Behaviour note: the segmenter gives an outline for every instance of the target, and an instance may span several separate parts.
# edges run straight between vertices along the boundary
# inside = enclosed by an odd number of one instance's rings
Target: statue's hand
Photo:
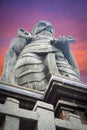
[[[51,44],[58,48],[62,50],[69,50],[70,48],[70,43],[75,43],[75,39],[71,36],[70,35],[66,36],[61,36],[61,34],[58,38],[51,41]]]
[[[56,41],[57,44],[65,44],[74,43],[75,41],[75,40],[72,36],[68,35],[69,36],[59,36],[59,37]]]
[[[32,38],[31,33],[30,33],[23,29],[19,29],[18,31],[18,35],[19,37],[23,37],[28,40],[28,41]]]
[[[66,37],[70,44],[71,43],[75,43],[76,41],[74,40],[76,39],[71,36],[72,35],[67,35]]]

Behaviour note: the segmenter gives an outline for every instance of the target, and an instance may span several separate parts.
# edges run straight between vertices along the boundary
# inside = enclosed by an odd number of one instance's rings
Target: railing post
[[[83,125],[82,124],[79,116],[73,114],[69,114],[68,118],[67,116],[67,121],[68,119],[71,123],[73,129],[76,130],[85,130],[87,129],[83,129]],[[84,128],[85,128],[85,127],[84,126]]]
[[[46,103],[38,101],[37,100],[36,106],[35,104],[34,111],[36,111],[38,114],[38,120],[36,128],[36,130],[56,130],[54,120],[54,116],[53,105]]]
[[[1,129],[2,130],[19,130],[19,122],[20,122],[19,118],[8,115],[5,115],[5,117],[3,125]],[[15,108],[16,110],[19,106],[19,101],[11,98],[7,98],[5,103],[6,107],[6,109],[10,109],[9,108],[13,110],[13,112]]]

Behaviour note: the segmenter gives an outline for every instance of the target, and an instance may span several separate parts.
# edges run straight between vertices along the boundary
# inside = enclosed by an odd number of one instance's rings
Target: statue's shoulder
[[[17,36],[12,39],[10,43],[9,49],[12,49],[18,56],[20,54],[23,49],[29,42],[30,38],[30,34],[24,29],[18,29],[17,34]]]

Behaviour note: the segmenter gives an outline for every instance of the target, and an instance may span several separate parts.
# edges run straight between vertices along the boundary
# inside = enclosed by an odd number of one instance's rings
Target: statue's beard
[[[46,30],[44,31],[43,31],[37,34],[46,36],[50,37],[48,36],[53,37],[55,36],[50,32]]]

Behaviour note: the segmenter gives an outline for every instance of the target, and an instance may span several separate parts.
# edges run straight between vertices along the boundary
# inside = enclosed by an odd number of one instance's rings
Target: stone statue
[[[71,36],[60,36],[57,38],[54,37],[54,29],[51,23],[50,23],[46,21],[41,21],[37,23],[30,33],[23,29],[19,29],[18,32],[18,36],[12,40],[11,44],[7,52],[5,59],[4,67],[3,72],[1,79],[3,81],[9,82],[9,83],[13,84],[17,84],[22,86],[40,91],[44,91],[45,90],[52,75],[68,77],[69,78],[79,80],[79,70],[76,62],[70,49],[70,44],[71,42],[75,42],[75,39]]]

